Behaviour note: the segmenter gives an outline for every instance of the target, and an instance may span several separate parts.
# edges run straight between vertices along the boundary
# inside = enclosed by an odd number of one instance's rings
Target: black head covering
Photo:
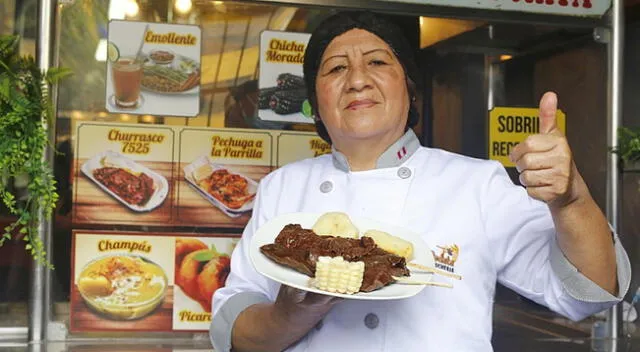
[[[407,85],[410,98],[410,106],[407,123],[407,129],[416,125],[419,119],[419,113],[413,104],[416,92],[416,82],[419,82],[419,72],[415,62],[413,50],[401,29],[392,22],[370,12],[366,11],[344,11],[331,16],[320,23],[313,33],[306,48],[303,67],[304,77],[310,102],[316,117],[316,127],[319,135],[326,141],[331,144],[329,135],[318,113],[315,85],[318,71],[324,51],[334,38],[352,29],[356,28],[365,30],[378,36],[388,44],[404,69],[407,80]]]

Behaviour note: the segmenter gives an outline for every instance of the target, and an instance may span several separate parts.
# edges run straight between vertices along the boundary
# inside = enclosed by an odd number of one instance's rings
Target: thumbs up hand
[[[583,182],[575,166],[567,139],[558,128],[556,123],[557,97],[555,93],[547,92],[541,99],[539,108],[540,128],[539,134],[528,136],[526,140],[514,147],[509,157],[511,161],[515,163],[517,169],[520,174],[519,179],[521,184],[526,187],[528,193],[531,197],[545,202],[552,208],[561,208],[575,201],[584,188],[580,186]]]
[[[558,130],[556,122],[557,104],[558,103],[556,94],[552,92],[548,92],[543,95],[540,101],[539,107],[540,129],[540,134],[552,134],[561,135],[561,132]]]

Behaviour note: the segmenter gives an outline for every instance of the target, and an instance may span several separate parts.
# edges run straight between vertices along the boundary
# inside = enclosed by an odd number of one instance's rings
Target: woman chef
[[[589,192],[572,159],[567,140],[555,126],[556,95],[545,93],[540,103],[540,133],[515,147],[511,155],[526,188],[514,185],[499,162],[473,159],[440,150],[421,147],[410,127],[418,121],[414,107],[416,71],[411,49],[398,28],[368,12],[349,12],[336,15],[324,21],[311,36],[305,56],[304,74],[321,137],[332,143],[333,154],[289,164],[268,175],[261,181],[252,217],[232,257],[231,272],[224,287],[214,294],[211,336],[216,351],[404,351],[438,351],[445,345],[447,351],[491,351],[492,306],[496,281],[576,321],[618,303],[628,290],[631,270],[628,257]],[[444,248],[457,250],[455,259],[442,264],[465,277],[450,289],[426,289],[413,298],[390,301],[339,300],[282,286],[257,273],[249,260],[249,247],[253,232],[269,220],[283,213],[342,211],[354,217],[369,217],[420,233],[437,254]]]

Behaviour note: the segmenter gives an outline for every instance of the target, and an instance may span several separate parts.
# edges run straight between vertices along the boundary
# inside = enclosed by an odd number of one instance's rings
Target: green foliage
[[[52,268],[51,264],[46,259],[46,253],[43,243],[37,236],[38,228],[41,217],[50,218],[58,199],[54,176],[50,167],[43,159],[46,148],[53,147],[48,144],[47,123],[52,121],[55,114],[49,93],[49,85],[54,84],[70,74],[68,69],[54,68],[42,73],[33,57],[20,57],[18,48],[19,36],[0,36],[0,198],[9,211],[17,217],[17,221],[3,229],[0,246],[15,236],[22,237],[25,242],[25,248],[37,262]]]
[[[103,111],[105,106],[106,84],[105,80],[107,71],[105,62],[96,61],[95,57],[96,49],[102,36],[99,28],[107,28],[109,1],[105,0],[78,0],[70,4],[65,5],[61,11],[61,35],[59,45],[59,59],[62,66],[72,68],[76,74],[60,83],[58,99],[58,108],[63,111],[78,110],[86,112],[91,111]]]
[[[617,154],[618,154],[624,165],[628,165],[636,162],[640,162],[640,129],[632,129],[625,127],[621,127],[618,131],[618,147],[612,151]]]

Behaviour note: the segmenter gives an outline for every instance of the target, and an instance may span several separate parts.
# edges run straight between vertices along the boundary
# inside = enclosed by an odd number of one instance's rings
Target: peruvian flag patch
[[[397,153],[398,159],[401,159],[407,155],[407,152],[405,147],[402,147]]]

